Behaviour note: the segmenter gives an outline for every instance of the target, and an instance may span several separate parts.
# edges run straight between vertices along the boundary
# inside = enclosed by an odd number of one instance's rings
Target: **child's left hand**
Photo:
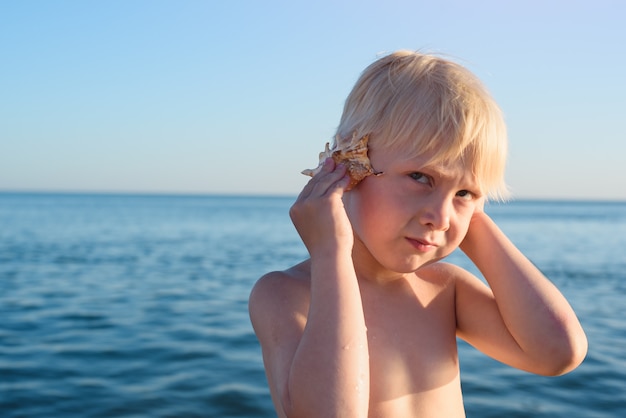
[[[484,213],[485,199],[486,201],[485,196],[482,196],[476,200],[476,204],[474,212],[474,215],[478,213]]]
[[[484,209],[485,203],[485,198],[486,197],[482,196],[476,199],[474,211],[470,220],[468,229],[464,238],[459,247],[464,251],[469,244],[468,243],[469,239],[468,238],[472,232],[472,226],[475,220],[483,216],[487,216]]]

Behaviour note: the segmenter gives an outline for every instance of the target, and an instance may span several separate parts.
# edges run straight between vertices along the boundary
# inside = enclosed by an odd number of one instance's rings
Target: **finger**
[[[303,199],[304,198],[314,195],[320,196],[323,195],[339,181],[345,176],[346,170],[342,164],[336,166],[332,158],[329,158],[323,162],[321,171],[314,176],[304,187],[300,195]]]
[[[351,179],[347,173],[344,173],[343,177],[342,177],[337,181],[333,184],[331,186],[328,190],[328,193],[338,193],[341,197],[344,193],[344,192],[348,191],[350,187]]]
[[[330,192],[334,192],[337,188],[345,189],[346,185],[344,178],[346,175],[346,168],[343,164],[336,165],[333,163],[328,163],[328,167],[333,167],[331,171],[326,172],[325,170],[318,174],[319,177],[317,182],[313,185],[312,194],[322,196]]]

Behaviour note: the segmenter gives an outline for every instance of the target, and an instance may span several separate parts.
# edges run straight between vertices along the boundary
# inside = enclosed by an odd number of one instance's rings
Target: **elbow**
[[[560,376],[570,372],[577,368],[584,360],[586,356],[588,348],[588,344],[586,335],[580,327],[573,335],[568,335],[565,341],[555,348],[551,350],[551,354],[547,356],[550,360],[539,374],[547,376]]]
[[[587,354],[588,344],[585,334],[581,332],[580,336],[576,338],[562,357],[560,367],[554,375],[559,376],[570,372],[577,368],[584,360]]]

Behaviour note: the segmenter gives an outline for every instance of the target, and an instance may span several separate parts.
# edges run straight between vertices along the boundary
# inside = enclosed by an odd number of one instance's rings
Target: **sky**
[[[365,67],[384,54],[403,48],[443,54],[471,69],[483,81],[504,111],[509,133],[510,153],[506,178],[514,199],[626,199],[626,2],[618,0],[441,1],[361,0],[272,1],[210,1],[175,0],[41,1],[0,1],[0,191],[297,195],[308,179],[299,172],[317,165],[317,155],[334,135],[346,96]]]

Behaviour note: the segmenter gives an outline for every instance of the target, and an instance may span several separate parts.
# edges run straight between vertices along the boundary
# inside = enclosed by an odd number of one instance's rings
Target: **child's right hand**
[[[328,251],[346,250],[351,251],[353,243],[353,232],[343,204],[342,197],[346,188],[349,184],[350,179],[343,165],[336,166],[331,157],[324,162],[322,170],[311,179],[303,189],[290,211],[290,216],[295,226],[311,256]]]

